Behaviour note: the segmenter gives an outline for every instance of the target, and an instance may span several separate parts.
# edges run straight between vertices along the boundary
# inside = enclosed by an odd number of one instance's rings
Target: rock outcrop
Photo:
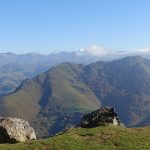
[[[98,126],[111,124],[116,126],[118,125],[122,125],[122,124],[119,119],[117,114],[114,108],[110,106],[106,106],[108,107],[101,108],[93,112],[87,114],[83,116],[80,123],[77,127],[88,128],[96,127]]]
[[[23,119],[8,117],[9,118],[1,117],[0,118],[0,143],[11,143],[22,142],[30,140],[32,140],[36,139],[36,136],[34,130],[29,124],[28,122],[23,120]]]

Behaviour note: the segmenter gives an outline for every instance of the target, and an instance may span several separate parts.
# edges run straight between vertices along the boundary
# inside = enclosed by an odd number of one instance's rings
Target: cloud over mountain
[[[83,49],[81,49],[81,51],[94,55],[102,56],[103,55],[107,55],[109,52],[109,50],[99,46],[93,45],[91,47]]]

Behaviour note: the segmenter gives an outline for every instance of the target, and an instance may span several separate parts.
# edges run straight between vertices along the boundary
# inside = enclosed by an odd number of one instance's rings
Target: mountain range
[[[131,52],[129,51],[119,51],[105,50],[105,49],[94,46],[93,47],[85,49],[81,49],[77,51],[69,52],[62,52],[46,55],[44,55],[36,53],[31,53],[18,55],[13,53],[0,53],[0,95],[5,95],[13,91],[18,87],[21,82],[27,78],[32,78],[37,75],[48,70],[52,67],[60,64],[64,62],[69,62],[77,64],[82,64],[86,65],[97,61],[108,61],[113,60],[127,56],[131,56],[138,55],[142,56],[146,58],[150,58],[150,53],[149,49],[144,49],[136,51]]]
[[[31,78],[45,71],[46,71],[52,67],[62,63],[65,62],[79,63],[88,64],[95,61],[99,59],[98,57],[91,55],[87,54],[83,54],[83,53],[79,51],[77,52],[62,52],[54,54],[46,55],[44,55],[36,53],[31,53],[27,54],[17,55],[13,53],[0,53],[0,95],[5,95],[11,92],[17,88],[22,81],[27,78]]]
[[[57,66],[53,67],[49,70],[31,79],[26,79],[17,87],[15,91],[11,93],[6,96],[1,97],[0,102],[0,116],[12,116],[22,118],[30,122],[35,129],[39,137],[43,137],[47,136],[52,135],[66,128],[68,128],[78,123],[81,116],[86,113],[97,109],[102,106],[113,105],[118,113],[121,120],[125,125],[130,127],[135,126],[142,126],[150,124],[150,90],[150,60],[139,56],[133,56],[111,61],[101,61],[93,63],[87,65],[67,63],[63,63]]]

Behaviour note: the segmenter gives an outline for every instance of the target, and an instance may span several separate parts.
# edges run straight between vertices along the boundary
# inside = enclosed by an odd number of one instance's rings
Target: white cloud
[[[84,48],[80,49],[80,52],[88,53],[94,55],[100,56],[107,55],[109,52],[109,50],[105,49],[105,48],[94,45],[91,46],[91,47],[83,49]]]
[[[117,57],[115,58],[120,57],[131,56],[138,55],[142,56],[146,55],[150,55],[150,48],[144,48],[132,50],[126,51],[120,50],[122,51],[116,51],[111,49],[107,49],[96,45],[92,45],[91,47],[85,48],[81,48],[80,51],[79,51],[75,53],[79,56],[80,54],[80,56],[89,55],[93,55],[95,58],[95,56],[103,58],[101,57],[112,57],[114,58]]]
[[[135,50],[135,52],[144,53],[150,52],[150,48],[143,48]]]

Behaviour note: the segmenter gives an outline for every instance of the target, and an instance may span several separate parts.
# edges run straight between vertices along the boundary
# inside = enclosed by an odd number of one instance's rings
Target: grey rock
[[[11,143],[22,142],[30,140],[35,140],[36,138],[36,136],[34,130],[29,124],[28,122],[23,120],[23,119],[9,117],[5,118],[7,117],[0,117],[0,143]]]
[[[92,112],[85,115],[81,118],[81,121],[77,127],[88,128],[96,127],[98,126],[112,124],[110,125],[115,125],[115,126],[119,125],[123,126],[123,125],[120,121],[116,112],[114,108],[110,106],[106,106],[108,107],[104,107]]]

